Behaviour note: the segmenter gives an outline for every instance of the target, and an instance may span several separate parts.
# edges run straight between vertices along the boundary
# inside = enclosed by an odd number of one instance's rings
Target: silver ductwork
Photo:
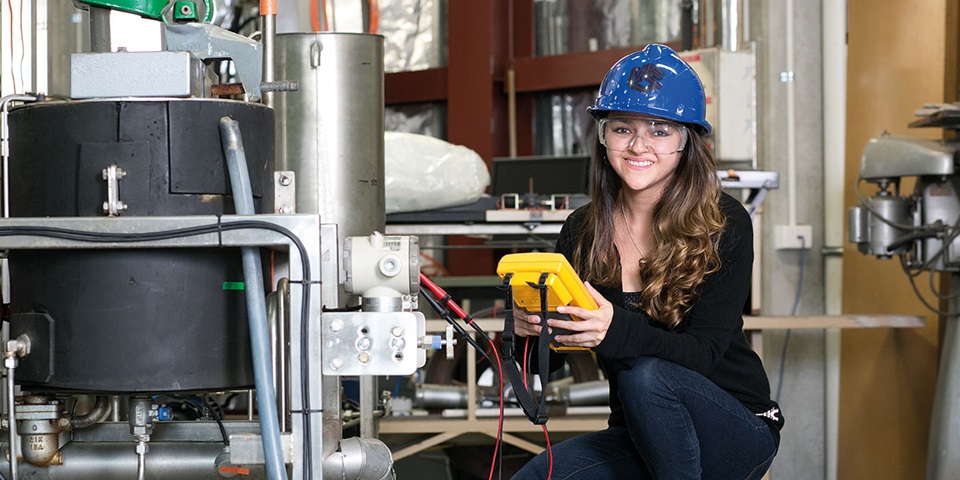
[[[340,451],[329,456],[324,459],[323,470],[325,480],[395,480],[392,455],[388,447],[381,440],[365,438],[363,439],[354,437],[340,441]]]
[[[700,48],[719,47],[729,51],[739,51],[745,49],[749,40],[747,34],[748,30],[747,21],[749,17],[746,13],[746,3],[742,0],[708,0],[700,2],[699,9],[700,41]]]

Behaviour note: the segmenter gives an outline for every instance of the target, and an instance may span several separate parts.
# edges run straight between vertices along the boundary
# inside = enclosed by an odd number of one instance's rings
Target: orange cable
[[[378,0],[369,0],[370,15],[368,33],[377,33],[379,20],[379,11]]]
[[[311,25],[313,32],[317,32],[321,31],[321,27],[319,21],[319,16],[317,0],[310,0],[310,17]]]

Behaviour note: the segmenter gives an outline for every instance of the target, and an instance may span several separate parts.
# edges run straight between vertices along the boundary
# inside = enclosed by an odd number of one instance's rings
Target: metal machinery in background
[[[858,205],[849,211],[849,241],[856,243],[861,253],[882,258],[897,257],[912,284],[915,276],[925,271],[949,274],[951,291],[947,294],[935,292],[939,298],[947,301],[949,307],[944,311],[920,298],[930,310],[945,319],[942,348],[931,424],[927,474],[927,480],[944,480],[955,477],[960,465],[960,406],[954,400],[960,396],[960,335],[956,318],[960,312],[960,167],[960,140],[956,137],[960,127],[960,104],[930,106],[917,113],[922,118],[912,123],[910,127],[939,127],[950,133],[948,140],[929,140],[885,135],[869,140],[863,151],[857,185]],[[860,182],[874,183],[878,190],[872,197],[861,197]],[[906,177],[914,177],[915,185],[912,191],[901,193],[900,186]]]
[[[261,43],[201,22],[196,2],[85,0],[76,3],[96,10],[91,35],[104,28],[102,10],[118,9],[165,21],[166,51],[76,54],[71,59],[71,99],[55,100],[29,94],[3,98],[3,218],[0,222],[4,303],[9,303],[9,327],[4,343],[6,460],[0,466],[2,478],[95,479],[144,478],[211,479],[233,477],[315,479],[393,479],[392,452],[373,437],[343,439],[339,375],[409,375],[424,363],[423,345],[444,343],[424,336],[424,316],[416,311],[419,274],[417,237],[380,235],[384,228],[382,38],[372,35],[274,36],[268,1]],[[224,418],[213,399],[256,388],[256,417],[251,399],[247,419]],[[232,60],[241,85],[220,85],[208,62]],[[218,99],[218,93],[239,91],[243,99]],[[174,406],[187,407],[195,414],[187,419]]]

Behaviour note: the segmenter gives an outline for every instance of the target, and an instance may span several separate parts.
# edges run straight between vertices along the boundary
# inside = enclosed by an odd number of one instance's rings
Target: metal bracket
[[[275,214],[291,214],[296,213],[296,179],[294,171],[278,171],[274,173],[275,183]]]
[[[103,204],[103,211],[110,217],[115,217],[120,215],[122,211],[127,209],[128,205],[121,201],[119,197],[119,181],[127,175],[118,165],[114,164],[109,166],[102,171],[102,177],[107,183],[107,199]]]
[[[205,61],[212,60],[231,59],[235,65],[245,92],[253,99],[257,100],[261,99],[262,65],[263,51],[260,43],[213,25],[206,24],[188,23],[190,24],[170,25],[165,26],[168,50],[177,51],[188,51]]]

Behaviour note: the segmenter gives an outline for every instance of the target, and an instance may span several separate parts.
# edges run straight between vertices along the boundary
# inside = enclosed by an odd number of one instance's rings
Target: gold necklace
[[[625,211],[624,203],[621,198],[621,211],[623,219],[625,229],[625,233],[628,237],[640,256],[639,263],[641,269],[646,262],[643,252],[636,241],[631,234],[629,225]]]

